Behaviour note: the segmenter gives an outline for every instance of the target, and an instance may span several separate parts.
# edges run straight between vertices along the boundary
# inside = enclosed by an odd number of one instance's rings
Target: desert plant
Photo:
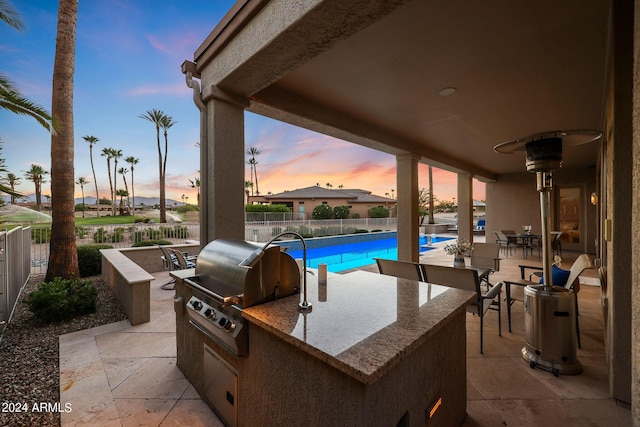
[[[37,289],[31,292],[27,297],[26,301],[36,318],[43,322],[50,323],[63,321],[81,315],[95,312],[97,297],[97,292],[92,281],[88,280],[76,279],[70,280],[57,277],[52,280],[53,281],[40,283]]]

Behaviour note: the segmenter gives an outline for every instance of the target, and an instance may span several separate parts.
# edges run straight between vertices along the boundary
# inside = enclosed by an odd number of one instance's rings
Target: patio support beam
[[[201,192],[204,196],[201,200],[200,222],[201,226],[200,238],[202,247],[214,239],[225,238],[244,240],[244,109],[249,103],[233,94],[226,93],[215,87],[206,87],[202,92],[204,102],[206,106],[204,137],[201,146],[200,172],[201,176]]]
[[[466,173],[457,173],[457,202],[458,208],[457,212],[458,218],[458,238],[462,240],[473,241],[473,203],[472,178],[470,174]]]
[[[398,254],[398,260],[417,262],[419,261],[419,237],[418,196],[418,163],[419,157],[411,154],[402,154],[396,156],[397,168],[397,220]]]

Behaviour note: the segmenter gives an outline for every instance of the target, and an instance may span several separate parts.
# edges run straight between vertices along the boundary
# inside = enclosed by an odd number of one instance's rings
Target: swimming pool
[[[377,240],[338,244],[339,245],[311,248],[307,248],[307,266],[313,268],[317,268],[319,263],[326,263],[328,272],[339,272],[350,269],[356,268],[376,263],[374,258],[397,259],[397,237],[390,237]],[[420,237],[420,253],[433,249],[432,247],[427,246],[428,240],[427,236]],[[288,253],[295,258],[303,258],[303,250],[289,250]],[[436,237],[432,239],[432,243],[436,243],[454,239],[453,237]]]

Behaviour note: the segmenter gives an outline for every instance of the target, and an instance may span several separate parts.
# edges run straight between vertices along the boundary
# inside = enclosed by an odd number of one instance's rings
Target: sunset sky
[[[184,194],[195,204],[195,191],[189,184],[199,173],[199,115],[180,69],[184,59],[192,60],[194,52],[232,5],[235,0],[101,0],[97,1],[80,1],[78,14],[74,101],[75,151],[75,177],[84,177],[92,183],[85,187],[85,196],[95,196],[88,144],[81,137],[85,135],[95,135],[100,141],[94,146],[93,156],[100,196],[109,196],[106,159],[100,155],[103,148],[122,149],[123,155],[117,166],[128,167],[123,158],[134,156],[140,160],[135,169],[135,192],[137,196],[158,197],[158,159],[154,125],[138,117],[154,107],[172,116],[176,124],[170,129],[166,187],[167,197],[179,201]],[[396,191],[395,157],[350,143],[250,113],[245,113],[245,146],[257,146],[262,152],[256,159],[260,194],[275,193],[318,184],[365,189],[382,196]],[[57,17],[57,0],[14,0],[14,4],[28,27],[27,31],[20,33],[0,23],[0,68],[27,97],[50,110],[52,77]],[[25,194],[34,193],[34,185],[23,177],[33,162],[50,169],[50,136],[33,120],[0,110],[0,137],[3,141],[1,154],[9,170],[23,179],[17,190]],[[452,200],[456,195],[456,174],[434,169],[434,194],[439,200]],[[484,199],[484,185],[474,181],[474,199]],[[427,187],[427,167],[421,164],[419,187]],[[50,194],[48,184],[44,184],[42,194]],[[118,175],[118,188],[124,188],[122,177]],[[248,165],[245,176],[249,179]],[[76,194],[80,197],[79,185]]]

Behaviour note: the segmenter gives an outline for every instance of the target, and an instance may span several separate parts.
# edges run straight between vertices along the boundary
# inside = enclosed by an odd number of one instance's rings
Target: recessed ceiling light
[[[454,94],[455,92],[456,94],[457,89],[453,87],[448,87],[439,91],[438,94],[441,96],[449,96]]]

